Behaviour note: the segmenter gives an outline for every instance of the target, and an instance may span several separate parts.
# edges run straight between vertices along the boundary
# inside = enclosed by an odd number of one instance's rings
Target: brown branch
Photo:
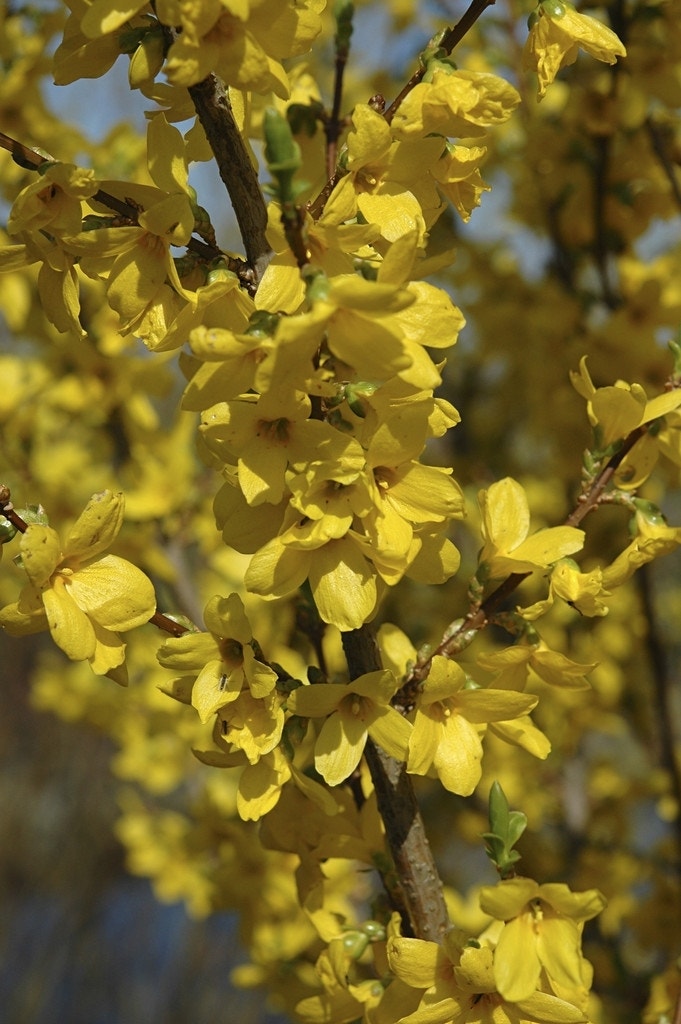
[[[493,6],[497,0],[472,0],[471,4],[457,24],[446,31],[440,43],[440,48],[450,54],[488,7]],[[345,172],[336,169],[319,194],[308,206],[308,210],[313,219],[318,219],[323,211],[327,201],[336,185],[344,175]],[[426,71],[422,66],[412,76],[395,99],[383,113],[385,120],[390,124],[399,106],[415,86],[420,83]]]
[[[663,135],[661,127],[649,116],[644,123],[649,136],[652,147],[669,182],[672,193],[677,206],[681,209],[681,188],[674,164],[669,154]]]
[[[230,197],[246,252],[247,260],[253,269],[256,287],[273,255],[266,237],[267,219],[267,209],[255,169],[235,120],[225,85],[219,77],[212,73],[198,84],[189,87],[189,92],[217,163],[220,174]]]
[[[673,1024],[681,1024],[681,984],[676,997],[676,1001],[673,1019]]]
[[[400,891],[396,896],[394,887],[386,886],[389,897],[402,916],[404,933],[439,943],[450,926],[441,881],[428,841],[411,780],[404,764],[391,757],[369,740],[364,751],[376,793],[379,812],[385,827],[387,840],[400,885]],[[382,668],[378,648],[371,627],[367,624],[356,630],[342,634],[343,644],[351,679]]]
[[[175,637],[180,637],[189,631],[188,627],[176,621],[163,613],[156,611],[153,616],[149,619],[149,623],[170,634]]]
[[[624,440],[616,453],[609,459],[607,463],[590,485],[586,494],[581,496],[575,508],[565,521],[565,525],[572,526],[579,526],[589,512],[597,507],[607,486],[609,485],[622,462],[636,444],[647,432],[647,425],[643,424],[631,431]]]
[[[18,532],[25,533],[29,525],[15,511],[11,501],[11,493],[9,488],[5,485],[0,485],[0,514],[12,524]]]
[[[670,779],[671,790],[678,807],[681,807],[681,769],[675,753],[676,739],[674,731],[675,716],[671,688],[672,684],[665,654],[665,649],[657,627],[657,618],[650,569],[650,565],[642,565],[636,574],[638,590],[647,625],[647,629],[645,642],[651,669],[655,698],[653,710],[659,747],[658,760]],[[675,820],[676,838],[679,855],[681,855],[681,816],[677,815]]]
[[[337,158],[337,146],[342,126],[341,110],[344,74],[348,57],[347,49],[337,51],[335,61],[334,91],[331,114],[325,122],[324,127],[326,142],[326,167],[328,180],[333,179]]]
[[[209,244],[202,240],[192,237],[187,243],[186,248],[205,260],[223,259],[231,271],[237,275],[245,286],[252,286],[252,273],[244,261],[230,256],[218,248]],[[10,152],[14,161],[24,169],[36,171],[46,162],[51,160],[0,131],[0,147]],[[105,206],[133,225],[138,224],[140,209],[101,189],[94,194],[91,200]]]

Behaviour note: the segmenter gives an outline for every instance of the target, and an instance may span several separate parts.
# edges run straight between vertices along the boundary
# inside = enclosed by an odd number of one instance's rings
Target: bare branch
[[[365,755],[376,793],[379,811],[386,830],[386,836],[401,888],[402,905],[396,907],[403,916],[403,929],[415,937],[440,942],[450,926],[440,877],[427,838],[411,780],[407,774],[405,765],[388,755],[369,740],[365,749]],[[343,645],[352,679],[382,667],[376,640],[370,625],[364,625],[361,629],[343,633]],[[388,887],[388,895],[394,899],[393,891]]]
[[[229,194],[239,227],[248,262],[254,271],[256,286],[260,280],[273,254],[266,237],[267,209],[255,169],[235,120],[225,85],[218,76],[211,74],[197,85],[189,86],[189,92],[217,163],[220,175]]]

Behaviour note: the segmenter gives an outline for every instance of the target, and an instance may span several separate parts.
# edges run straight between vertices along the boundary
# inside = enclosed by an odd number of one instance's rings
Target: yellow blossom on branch
[[[495,949],[494,974],[497,988],[504,998],[514,1002],[526,999],[538,988],[542,969],[546,972],[550,982],[562,991],[574,992],[577,1001],[583,989],[583,959],[581,953],[581,935],[584,922],[599,914],[607,902],[597,889],[575,893],[562,883],[539,884],[532,879],[518,877],[481,888],[480,903],[484,912],[505,923]]]
[[[46,525],[30,524],[20,540],[21,564],[29,579],[16,602],[0,610],[0,624],[12,635],[21,636],[49,629],[55,643],[73,660],[88,660],[95,674],[109,674],[119,682],[127,681],[124,668],[125,644],[117,634],[144,624],[154,613],[156,604],[153,586],[145,574],[129,562],[117,556],[101,554],[112,544],[122,525],[124,505],[123,495],[106,491],[93,496],[62,544],[56,531]]]
[[[421,138],[433,133],[448,137],[470,137],[484,135],[488,127],[504,123],[521,100],[518,92],[499,76],[475,71],[438,69],[433,72],[431,80],[420,82],[401,103],[392,122],[392,130],[395,137],[402,140]]]
[[[390,671],[378,671],[363,675],[349,684],[322,683],[299,688],[289,697],[288,706],[295,714],[316,718],[328,716],[315,743],[315,766],[329,785],[338,785],[347,778],[358,765],[368,737],[372,738],[390,755],[400,760],[405,760],[411,725],[388,703],[398,687],[395,678]]]
[[[481,530],[485,542],[479,557],[479,563],[487,579],[497,579],[511,573],[523,573],[546,567],[566,556],[574,553],[583,547],[584,531],[568,526],[560,526],[540,530],[529,536],[530,520],[528,500],[522,486],[516,481],[508,477],[480,492],[479,499],[482,516]]]
[[[407,769],[410,773],[424,775],[434,770],[447,791],[467,796],[472,793],[481,777],[482,745],[479,726],[492,721],[506,721],[526,714],[536,706],[539,698],[510,690],[496,689],[466,688],[466,675],[458,664],[441,656],[434,656],[430,672],[417,699],[413,731],[410,737]]]
[[[398,979],[414,989],[425,990],[417,1009],[401,1017],[399,1024],[530,1024],[580,1024],[588,1019],[575,1005],[551,995],[533,990],[521,999],[509,1000],[498,988],[496,981],[496,952],[486,946],[464,945],[465,938],[453,928],[444,938],[442,945],[434,942],[392,935],[388,943],[388,958],[391,969]]]
[[[526,70],[536,71],[538,75],[538,98],[543,98],[547,88],[553,81],[560,68],[574,63],[580,48],[596,59],[613,65],[618,57],[626,57],[626,49],[613,31],[593,18],[577,12],[569,0],[543,0],[530,17],[530,31],[523,53],[523,65]]]
[[[231,594],[228,598],[214,597],[205,605],[204,620],[209,632],[188,632],[181,636],[167,639],[158,652],[158,660],[164,667],[194,674],[195,680],[191,688],[191,702],[198,712],[202,722],[206,722],[222,707],[236,699],[244,688],[249,689],[254,698],[263,697],[271,693],[276,683],[276,673],[268,666],[256,658],[252,645],[252,632],[239,594]]]

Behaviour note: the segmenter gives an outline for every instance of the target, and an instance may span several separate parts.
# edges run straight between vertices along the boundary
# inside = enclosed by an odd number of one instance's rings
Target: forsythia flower
[[[494,974],[497,988],[504,998],[514,1002],[527,999],[538,987],[543,968],[551,983],[562,990],[578,993],[583,989],[583,959],[581,953],[581,934],[584,922],[597,915],[607,905],[604,896],[595,889],[573,894],[566,885],[559,883],[539,884],[532,879],[518,877],[481,888],[480,901],[482,910],[495,918],[506,922],[496,945]]]
[[[0,623],[11,635],[25,635],[49,629],[56,644],[73,660],[88,660],[95,674],[108,674],[119,682],[126,682],[124,667],[125,645],[117,634],[143,624],[154,614],[156,604],[153,586],[144,573],[126,560],[112,555],[99,556],[111,545],[122,525],[124,505],[123,495],[106,491],[93,496],[61,545],[57,532],[44,524],[29,525],[20,542],[22,565],[30,579],[16,603],[6,606],[0,613]]]
[[[529,572],[537,568],[544,568],[563,557],[574,553],[583,547],[584,532],[571,526],[561,526],[544,529],[528,537],[530,522],[528,502],[522,486],[511,478],[505,478],[479,494],[482,517],[481,529],[485,544],[479,556],[479,564],[485,568],[487,579],[495,579],[514,572],[520,573]]]
[[[512,719],[528,713],[536,706],[538,698],[517,692],[498,689],[465,689],[466,676],[458,664],[440,656],[436,656],[417,702],[413,731],[410,737],[407,770],[411,773],[425,776],[432,768],[436,771],[444,787],[451,792],[466,796],[473,792],[481,777],[482,744],[478,724]]]
[[[599,445],[605,448],[614,442],[623,438],[639,426],[649,423],[681,406],[681,390],[674,390],[658,395],[649,401],[643,387],[639,384],[618,380],[615,385],[596,388],[586,367],[587,356],[580,360],[579,373],[571,371],[570,375],[572,384],[579,394],[587,400],[587,412],[591,425],[599,428]]]
[[[288,707],[296,714],[311,717],[329,716],[322,727],[315,745],[315,767],[329,785],[338,785],[350,775],[360,760],[369,735],[388,753],[399,760],[405,760],[411,725],[388,704],[397,687],[395,678],[390,671],[378,671],[363,675],[349,684],[318,684],[302,687],[293,692],[288,701]]]
[[[626,49],[614,32],[595,19],[577,12],[572,4],[564,0],[544,0],[530,16],[530,32],[523,52],[523,65],[526,70],[536,71],[538,75],[538,98],[543,98],[547,88],[553,81],[559,69],[575,62],[579,47],[595,58],[613,65],[618,56],[626,57]]]
[[[572,559],[566,558],[560,560],[554,567],[550,580],[548,597],[527,607],[519,609],[519,613],[527,620],[533,621],[544,615],[553,604],[556,597],[561,598],[585,616],[605,616],[609,609],[603,598],[610,596],[610,592],[603,588],[603,571],[597,568],[585,573],[581,572],[577,564]]]
[[[564,1000],[533,989],[528,995],[516,1001],[507,1000],[498,988],[495,980],[497,952],[487,947],[464,946],[461,934],[453,930],[445,936],[442,946],[434,942],[397,936],[388,941],[388,958],[391,969],[399,979],[414,989],[425,989],[418,1008],[400,1019],[400,1024],[510,1024],[538,1022],[542,1024],[578,1024],[588,1019],[578,1008]]]
[[[393,136],[399,140],[421,138],[433,133],[451,137],[470,137],[484,135],[489,126],[503,124],[521,100],[518,92],[508,83],[498,76],[474,71],[439,69],[434,71],[430,81],[422,81],[414,87],[399,106],[392,123]]]
[[[252,633],[240,596],[232,593],[228,598],[214,597],[207,604],[204,613],[204,620],[209,632],[187,632],[182,636],[166,640],[157,654],[160,664],[167,668],[193,671],[196,677],[191,690],[191,701],[204,724],[221,708],[237,699],[243,688],[247,688],[256,699],[268,695],[276,685],[276,673],[268,666],[256,659],[252,646]]]

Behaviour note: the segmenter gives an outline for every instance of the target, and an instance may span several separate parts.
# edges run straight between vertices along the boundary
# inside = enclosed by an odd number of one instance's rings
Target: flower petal
[[[36,588],[41,589],[47,582],[54,572],[61,558],[61,548],[59,538],[56,532],[48,526],[40,524],[29,525],[20,540],[20,548],[22,556],[22,564],[31,582]]]
[[[96,647],[96,639],[94,627],[87,614],[78,606],[69,593],[61,577],[57,577],[53,586],[44,592],[43,601],[52,637],[56,644],[73,660],[84,660],[93,657]]]
[[[125,631],[144,624],[153,616],[156,608],[156,599],[152,583],[140,569],[118,556],[108,555],[94,563],[78,570],[66,583],[75,602],[103,626],[114,631]]]
[[[64,549],[64,560],[79,559],[91,560],[110,547],[121,527],[124,513],[124,497],[122,493],[114,494],[109,490],[93,495],[67,536]]]

